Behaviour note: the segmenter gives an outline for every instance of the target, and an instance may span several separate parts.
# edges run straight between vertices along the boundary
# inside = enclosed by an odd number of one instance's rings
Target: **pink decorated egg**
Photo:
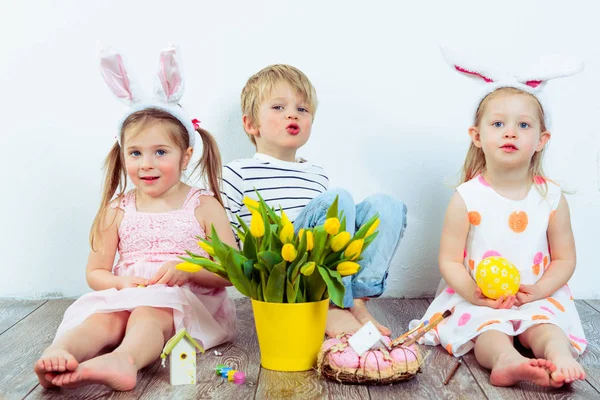
[[[321,347],[321,351],[323,351],[323,352],[327,350],[333,346],[337,344],[339,344],[343,342],[339,339],[335,338],[330,338],[323,342],[322,346]]]
[[[387,369],[392,366],[392,362],[384,359],[383,353],[378,350],[371,350],[373,351],[368,351],[360,357],[360,362],[359,364],[360,368],[365,368],[368,370],[374,371]]]
[[[393,349],[390,355],[394,361],[399,362],[411,362],[416,360],[416,354],[417,350],[414,344],[406,349],[401,347]]]
[[[348,347],[341,352],[330,352],[328,356],[331,365],[340,368],[357,368],[359,365],[359,358],[357,353],[350,347]]]

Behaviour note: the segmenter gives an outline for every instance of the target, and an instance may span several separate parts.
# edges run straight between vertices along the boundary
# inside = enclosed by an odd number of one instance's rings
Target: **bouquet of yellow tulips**
[[[379,219],[376,214],[356,232],[353,237],[345,229],[346,221],[342,214],[338,214],[338,201],[337,197],[328,210],[325,223],[310,229],[301,229],[296,235],[293,225],[282,209],[278,214],[268,206],[257,192],[259,202],[245,196],[244,203],[253,215],[249,226],[238,216],[240,228],[235,228],[242,243],[241,250],[229,246],[221,242],[213,226],[210,238],[204,239],[200,238],[199,246],[210,255],[210,259],[200,256],[188,251],[188,257],[180,257],[186,262],[179,264],[177,268],[191,272],[196,272],[203,268],[229,280],[242,294],[259,301],[282,303],[297,303],[318,301],[329,298],[338,306],[343,307],[344,290],[342,277],[358,273],[361,254],[376,237]]]

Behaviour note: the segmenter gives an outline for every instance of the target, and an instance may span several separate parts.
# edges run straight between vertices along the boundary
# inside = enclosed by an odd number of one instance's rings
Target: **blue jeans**
[[[343,278],[345,289],[344,308],[352,307],[354,298],[378,297],[384,292],[390,263],[397,249],[406,227],[407,207],[400,201],[388,195],[378,194],[367,197],[364,201],[356,205],[350,193],[342,189],[333,189],[321,194],[309,202],[294,221],[296,233],[302,228],[312,228],[325,222],[327,210],[338,195],[338,212],[343,211],[346,218],[346,229],[351,235],[374,215],[379,212],[380,224],[378,229],[379,234],[362,255],[363,259],[360,263],[361,267],[357,274],[349,276]]]

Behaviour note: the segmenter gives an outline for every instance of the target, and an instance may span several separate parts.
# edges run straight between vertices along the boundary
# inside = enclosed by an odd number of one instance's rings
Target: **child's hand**
[[[515,296],[502,296],[495,300],[489,298],[483,295],[480,288],[478,286],[474,295],[472,299],[471,303],[475,305],[488,307],[496,309],[509,309],[513,307],[517,301]]]
[[[118,281],[116,289],[120,290],[125,288],[132,287],[138,287],[136,286],[141,285],[145,286],[148,285],[148,280],[144,278],[137,276],[119,276],[119,281]]]
[[[181,286],[189,281],[192,274],[188,272],[176,269],[176,265],[180,264],[182,261],[168,261],[163,264],[149,281],[148,285],[159,284],[165,284],[169,286],[173,286],[176,285]]]
[[[516,305],[519,306],[541,299],[544,297],[537,285],[525,285],[521,284],[518,291],[516,295],[517,300]]]

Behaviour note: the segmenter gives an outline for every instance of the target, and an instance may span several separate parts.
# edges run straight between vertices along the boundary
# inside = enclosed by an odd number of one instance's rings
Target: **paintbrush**
[[[414,328],[403,334],[391,342],[392,347],[403,344],[408,338],[408,336],[414,333],[419,329],[424,327],[425,326],[424,322],[422,322]]]
[[[419,330],[416,335],[407,340],[403,345],[407,347],[413,344],[421,337],[427,332],[432,329],[439,324],[439,323],[452,314],[451,310],[446,310],[442,315],[434,320],[430,320],[428,324],[423,327],[422,330]]]
[[[456,362],[454,366],[450,372],[447,376],[443,383],[445,385],[447,385],[458,369],[462,363],[462,357],[456,361]]]

